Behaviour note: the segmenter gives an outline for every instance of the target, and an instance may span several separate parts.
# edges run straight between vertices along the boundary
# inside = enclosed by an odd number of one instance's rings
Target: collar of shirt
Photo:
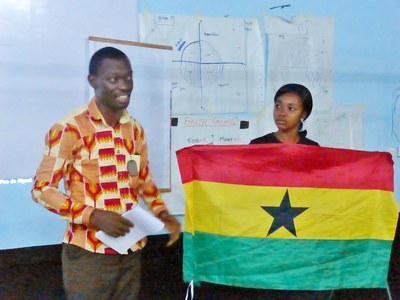
[[[91,118],[95,120],[102,120],[102,121],[105,125],[106,123],[95,101],[96,97],[93,97],[89,103],[88,106],[88,111]],[[122,124],[129,122],[130,118],[130,116],[127,110],[125,109],[123,112],[121,117],[119,121]]]

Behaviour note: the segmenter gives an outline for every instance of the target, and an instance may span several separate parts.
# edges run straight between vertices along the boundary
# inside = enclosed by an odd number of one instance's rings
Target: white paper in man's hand
[[[162,230],[165,224],[153,215],[139,206],[135,206],[133,209],[128,211],[121,216],[131,221],[135,225],[130,230],[130,232],[120,237],[115,238],[101,231],[96,232],[96,237],[104,243],[118,252],[122,254],[126,254],[129,248],[142,238],[150,234],[154,234]]]

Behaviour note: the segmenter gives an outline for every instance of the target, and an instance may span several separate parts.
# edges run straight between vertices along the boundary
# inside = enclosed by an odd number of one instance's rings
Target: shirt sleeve
[[[59,190],[59,182],[63,179],[68,167],[70,166],[72,162],[74,145],[76,144],[76,136],[70,133],[67,126],[59,124],[55,124],[50,130],[46,136],[45,141],[45,150],[40,164],[35,176],[33,186],[31,193],[33,200],[47,209],[52,212],[58,214],[64,219],[77,224],[83,224],[87,225],[91,214],[94,209],[80,202],[75,201]]]
[[[139,194],[147,205],[153,212],[157,216],[163,211],[168,210],[163,200],[160,195],[160,192],[157,186],[152,177],[149,164],[148,155],[148,146],[147,141],[143,127],[137,122],[134,128],[135,150],[141,157],[139,176],[139,183],[138,188]]]

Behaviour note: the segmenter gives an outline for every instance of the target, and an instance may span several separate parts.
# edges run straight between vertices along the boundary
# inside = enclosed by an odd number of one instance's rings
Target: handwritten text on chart
[[[229,127],[237,125],[239,119],[235,118],[227,119],[222,119],[215,117],[211,119],[203,118],[194,118],[186,117],[184,120],[184,126],[187,127]]]
[[[218,136],[216,137],[213,135],[210,136],[206,136],[198,138],[187,138],[186,142],[187,142],[188,145],[205,144],[234,144],[242,142],[239,136]]]

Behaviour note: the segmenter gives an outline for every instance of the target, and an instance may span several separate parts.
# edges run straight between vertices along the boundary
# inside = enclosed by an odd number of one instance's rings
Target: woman
[[[312,95],[306,87],[299,84],[291,83],[283,86],[275,93],[274,102],[273,118],[278,130],[252,140],[249,144],[276,143],[286,143],[319,146],[318,143],[306,137],[306,130],[302,131],[304,121],[308,118],[311,113],[313,105]],[[273,290],[258,290],[256,298],[260,299],[333,299],[333,291],[295,291]]]
[[[299,84],[291,83],[283,86],[278,90],[274,98],[274,105],[273,115],[275,123],[278,129],[276,132],[270,133],[252,140],[249,144],[276,143],[292,143],[319,146],[319,143],[306,138],[306,131],[300,131],[303,127],[302,123],[307,119],[312,110],[313,103],[310,91],[305,87]],[[202,288],[198,290],[201,299],[250,299],[275,300],[279,299],[290,300],[297,300],[332,299],[333,291],[310,291],[259,289],[234,287],[208,283],[202,283]],[[208,295],[202,295],[203,292]]]
[[[318,143],[307,138],[306,137],[306,131],[302,131],[303,123],[311,113],[313,105],[312,95],[306,87],[299,84],[292,83],[282,86],[276,93],[274,99],[274,108],[273,113],[274,121],[278,129],[276,132],[270,133],[252,140],[249,144],[276,143],[288,143],[312,145],[318,146]]]

